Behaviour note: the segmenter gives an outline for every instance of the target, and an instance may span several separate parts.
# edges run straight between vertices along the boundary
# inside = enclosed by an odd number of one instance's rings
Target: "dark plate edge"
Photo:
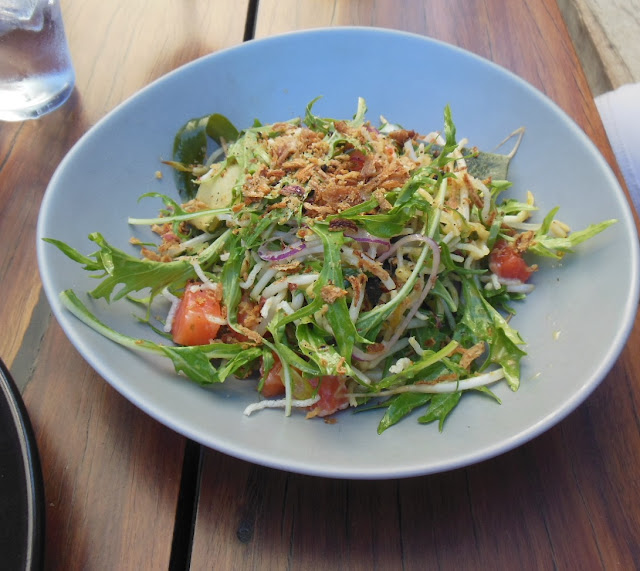
[[[34,432],[27,410],[19,390],[8,369],[2,359],[0,359],[0,390],[8,401],[17,433],[24,463],[29,510],[29,521],[27,543],[27,552],[25,557],[26,569],[33,570],[43,569],[45,528],[45,512],[44,487],[40,459]]]

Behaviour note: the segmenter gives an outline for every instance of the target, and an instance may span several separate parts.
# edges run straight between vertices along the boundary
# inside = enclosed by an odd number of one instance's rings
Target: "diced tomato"
[[[262,395],[266,397],[273,397],[282,395],[286,392],[284,384],[283,371],[283,366],[278,356],[274,354],[274,364],[267,374],[263,383],[261,391]],[[296,399],[306,399],[311,397],[314,392],[314,387],[301,375],[300,371],[292,367],[289,367],[290,371],[292,397]],[[260,372],[261,376],[264,376],[264,369],[262,364]]]
[[[210,343],[218,334],[220,323],[216,321],[222,316],[220,296],[216,290],[208,289],[194,289],[188,284],[173,321],[172,332],[174,342],[181,345],[204,345]]]
[[[292,396],[296,399],[306,399],[311,397],[317,389],[320,400],[310,407],[308,417],[325,417],[349,406],[349,399],[347,395],[346,376],[327,376],[305,380],[298,370],[291,368],[292,386]],[[263,382],[261,392],[263,396],[268,398],[280,396],[285,394],[285,388],[283,380],[283,366],[277,355],[274,355],[274,364],[268,372]],[[261,367],[261,375],[264,375],[264,371]]]
[[[274,355],[275,359],[274,364],[267,374],[261,389],[262,395],[268,398],[283,395],[285,392],[285,387],[282,378],[282,364],[278,357]],[[261,371],[262,375],[263,371]]]
[[[319,382],[318,393],[321,399],[310,408],[310,412],[308,416],[318,416],[322,417],[327,416],[345,408],[349,405],[349,399],[347,395],[346,377],[342,376],[325,376],[318,379],[311,379],[311,384],[317,387]]]
[[[495,245],[489,257],[489,269],[500,277],[506,279],[514,279],[526,282],[532,274],[533,269],[527,265],[520,253],[505,240],[499,240]]]
[[[292,395],[295,399],[308,399],[314,394],[317,387],[320,400],[310,408],[309,417],[319,416],[324,417],[347,407],[350,402],[347,396],[346,378],[342,376],[325,376],[320,380],[316,378],[308,380],[304,379],[298,370],[291,368]],[[267,398],[285,395],[285,389],[283,379],[283,366],[278,357],[274,355],[275,360],[273,366],[268,372],[263,382],[261,392],[263,396]],[[261,369],[261,376],[265,371]]]

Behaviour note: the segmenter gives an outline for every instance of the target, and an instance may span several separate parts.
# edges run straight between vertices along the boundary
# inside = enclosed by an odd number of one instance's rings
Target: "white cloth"
[[[628,188],[636,210],[640,211],[640,83],[625,85],[596,97],[595,101],[607,133],[611,145]]]

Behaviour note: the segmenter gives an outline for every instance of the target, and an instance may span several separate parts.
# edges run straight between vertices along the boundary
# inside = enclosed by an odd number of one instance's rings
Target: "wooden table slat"
[[[169,562],[185,439],[143,414],[108,385],[77,354],[57,324],[52,324],[44,338],[38,364],[24,394],[38,444],[44,477],[46,505],[46,559],[48,568],[70,569],[125,568],[166,568]]]

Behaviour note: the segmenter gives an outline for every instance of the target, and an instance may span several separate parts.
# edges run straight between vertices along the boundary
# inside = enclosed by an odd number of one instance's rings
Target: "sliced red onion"
[[[377,237],[371,234],[364,230],[360,229],[357,232],[345,231],[344,234],[360,243],[374,244],[379,247],[383,247],[388,250],[391,246],[390,241],[382,238]]]
[[[301,241],[298,241],[291,244],[280,250],[274,251],[268,249],[268,244],[274,240],[278,240],[280,238],[273,238],[268,240],[259,248],[258,253],[263,260],[272,262],[275,261],[283,261],[288,259],[303,251],[306,247],[305,243]]]

